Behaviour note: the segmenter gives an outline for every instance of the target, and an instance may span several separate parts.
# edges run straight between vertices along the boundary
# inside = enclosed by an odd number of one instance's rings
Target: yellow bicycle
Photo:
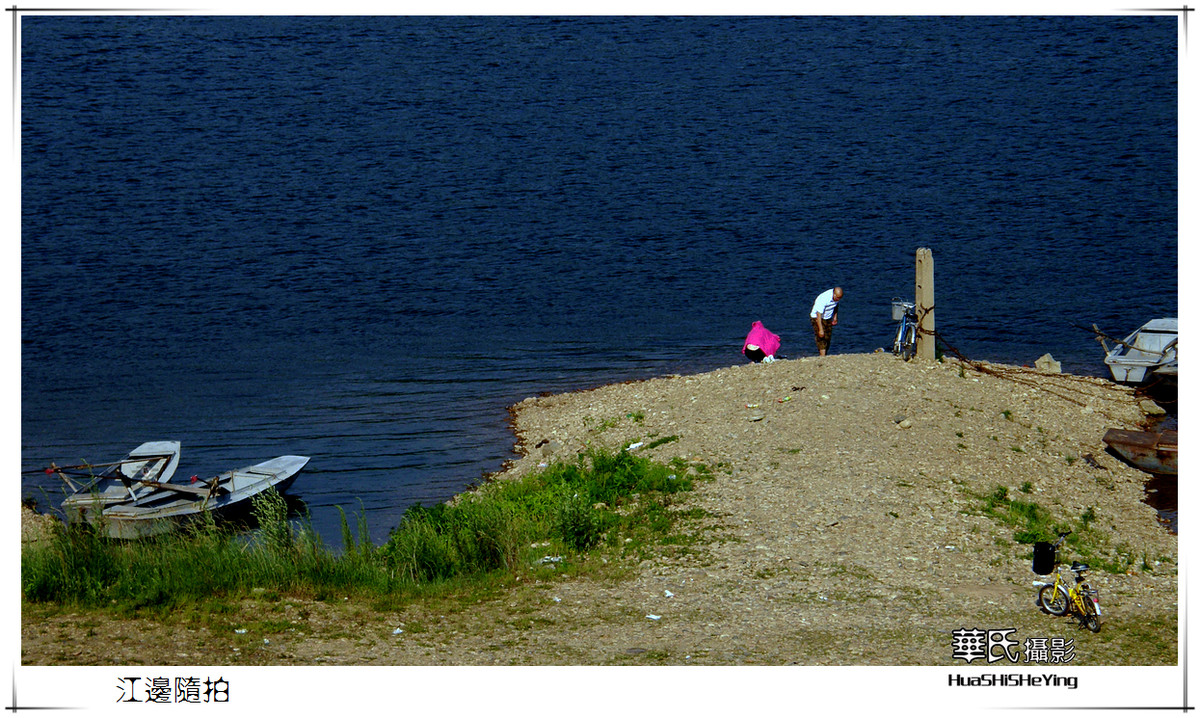
[[[1074,584],[1069,586],[1055,564],[1055,579],[1053,583],[1035,581],[1034,585],[1039,588],[1038,595],[1039,602],[1044,609],[1053,615],[1060,616],[1070,613],[1076,614],[1081,625],[1097,634],[1101,629],[1101,610],[1098,590],[1092,589],[1083,574],[1091,568],[1087,564],[1072,562],[1069,569],[1075,573]],[[1060,534],[1059,539],[1053,546],[1056,550],[1070,532]]]

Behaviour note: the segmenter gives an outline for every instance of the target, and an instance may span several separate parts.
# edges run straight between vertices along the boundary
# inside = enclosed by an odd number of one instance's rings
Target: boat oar
[[[1108,335],[1097,328],[1093,323],[1091,331],[1096,334],[1096,338],[1104,347],[1107,354],[1107,347],[1104,343],[1104,339],[1108,339],[1119,345],[1124,346],[1129,349],[1137,349],[1133,346],[1124,341]]]
[[[219,476],[208,479],[202,479],[197,475],[193,475],[190,479],[190,483],[200,483],[207,487],[211,488],[219,484]]]
[[[71,487],[72,490],[78,492],[80,489],[64,472],[52,462],[49,468],[45,469],[45,473],[50,474],[57,473],[60,478]]]
[[[1115,338],[1102,332],[1093,324],[1092,330],[1098,335],[1096,339],[1102,343],[1104,338],[1110,339],[1116,343],[1131,350],[1147,353],[1151,353],[1153,350],[1137,347],[1126,342]],[[1165,357],[1168,352],[1177,346],[1178,337],[1168,343],[1159,353],[1160,357]]]
[[[1104,339],[1108,339],[1121,346],[1123,346],[1130,350],[1149,353],[1148,350],[1129,344],[1129,343],[1106,334],[1100,330],[1093,324],[1091,330],[1096,336],[1097,341],[1099,341],[1107,354],[1109,349],[1104,343]],[[1160,356],[1165,356],[1167,352],[1175,345],[1174,341],[1169,344],[1160,352]]]
[[[60,467],[53,463],[49,468],[27,470],[21,473],[26,474],[43,473],[50,474],[59,472],[85,470],[92,472],[99,466],[106,470],[112,468],[132,463],[146,463],[158,460],[169,459],[171,455],[149,455],[129,458],[113,462],[98,464],[87,463]]]
[[[189,483],[172,483],[149,480],[138,480],[134,483],[156,489],[203,498],[206,503],[208,498],[220,488],[218,481],[201,480],[196,479],[193,483],[197,481],[203,484],[207,489],[193,486]]]
[[[72,481],[67,472],[73,470],[77,472],[86,469],[87,473],[77,473],[75,477],[92,479],[96,478],[95,465],[87,464],[73,466],[61,467],[52,462],[49,468],[43,469],[24,471],[23,474],[42,473],[49,475],[57,475],[75,491],[79,491],[82,489]],[[106,469],[117,464],[105,465]]]
[[[48,468],[40,469],[33,469],[22,471],[22,474],[30,474],[43,473],[49,475],[70,471],[78,471],[83,470],[92,471],[98,465],[90,464],[85,464],[61,467],[52,462]],[[105,463],[104,467],[111,466]]]

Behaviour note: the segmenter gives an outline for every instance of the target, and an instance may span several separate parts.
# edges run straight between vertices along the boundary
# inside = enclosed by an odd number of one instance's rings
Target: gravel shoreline
[[[737,540],[716,544],[703,567],[681,560],[646,567],[635,583],[648,599],[672,590],[671,601],[650,600],[645,613],[722,616],[733,625],[692,621],[692,631],[704,639],[689,650],[681,635],[669,655],[736,663],[751,656],[769,663],[952,663],[949,631],[982,624],[987,615],[1018,617],[1031,628],[1053,629],[1033,607],[1029,547],[1012,542],[1013,530],[979,514],[975,497],[1005,486],[1009,496],[1036,502],[1062,520],[1077,521],[1090,509],[1093,527],[1108,535],[1111,557],[1128,557],[1130,580],[1094,572],[1109,611],[1175,612],[1177,540],[1158,523],[1156,511],[1144,502],[1144,475],[1106,453],[1101,438],[1107,428],[1138,428],[1155,408],[1127,388],[1102,379],[1043,373],[1019,367],[981,364],[904,362],[880,352],[737,366],[697,376],[675,376],[523,401],[514,408],[514,427],[525,455],[507,471],[518,476],[544,461],[569,457],[590,443],[615,447],[666,436],[679,438],[647,452],[664,461],[678,455],[722,468],[716,481],[697,490],[697,503],[719,518]],[[880,646],[889,631],[904,636],[905,648]],[[718,639],[736,637],[731,647],[717,647]]]
[[[1154,621],[1176,636],[1178,539],[1162,527],[1144,497],[1145,475],[1106,453],[1101,438],[1107,428],[1138,428],[1153,408],[1122,386],[1097,378],[1052,374],[1003,365],[907,362],[879,352],[740,365],[691,376],[670,376],[524,400],[511,408],[518,457],[493,478],[504,481],[593,446],[631,449],[665,461],[679,457],[711,466],[716,479],[699,483],[681,508],[702,508],[707,517],[694,529],[707,539],[687,549],[667,547],[616,583],[578,577],[515,587],[512,596],[456,611],[410,606],[389,614],[294,599],[273,606],[297,626],[236,650],[183,626],[129,625],[127,630],[171,631],[170,650],[204,661],[281,665],[690,664],[727,665],[967,665],[952,655],[952,631],[964,628],[1017,628],[1016,638],[1059,636],[1075,639],[1075,665],[1175,664],[1171,645],[1148,657],[1125,627]],[[1078,522],[1085,512],[1108,543],[1107,556],[1129,566],[1124,575],[1093,572],[1109,623],[1101,634],[1080,633],[1068,619],[1047,616],[1034,605],[1029,546],[1013,542],[1013,528],[981,514],[979,498],[1003,486],[1011,497],[1035,502],[1061,521]],[[23,623],[23,662],[56,662],[48,643],[71,618]],[[98,641],[66,658],[67,662],[122,662],[121,651]]]

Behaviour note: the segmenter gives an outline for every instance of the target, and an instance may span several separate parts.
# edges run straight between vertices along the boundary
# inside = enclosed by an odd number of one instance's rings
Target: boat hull
[[[1142,470],[1154,474],[1177,475],[1178,438],[1177,431],[1145,432],[1109,429],[1102,440],[1114,452],[1129,463]]]
[[[218,487],[214,491],[210,482],[184,487],[163,488],[139,501],[110,507],[103,512],[102,524],[104,533],[109,537],[123,539],[144,538],[174,531],[190,522],[210,515],[219,518],[249,507],[251,498],[270,488],[281,492],[290,487],[309,460],[307,456],[284,456],[238,470],[224,473],[212,480]]]
[[[1114,381],[1131,384],[1143,384],[1152,374],[1159,373],[1177,372],[1177,354],[1178,322],[1174,317],[1149,321],[1107,352],[1104,360],[1113,376]]]

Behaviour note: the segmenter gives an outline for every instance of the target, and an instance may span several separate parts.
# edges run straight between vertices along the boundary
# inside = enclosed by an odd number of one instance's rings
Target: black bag
[[[1036,542],[1033,548],[1033,564],[1032,569],[1036,574],[1045,575],[1052,573],[1056,562],[1056,550],[1053,544],[1046,542]]]

